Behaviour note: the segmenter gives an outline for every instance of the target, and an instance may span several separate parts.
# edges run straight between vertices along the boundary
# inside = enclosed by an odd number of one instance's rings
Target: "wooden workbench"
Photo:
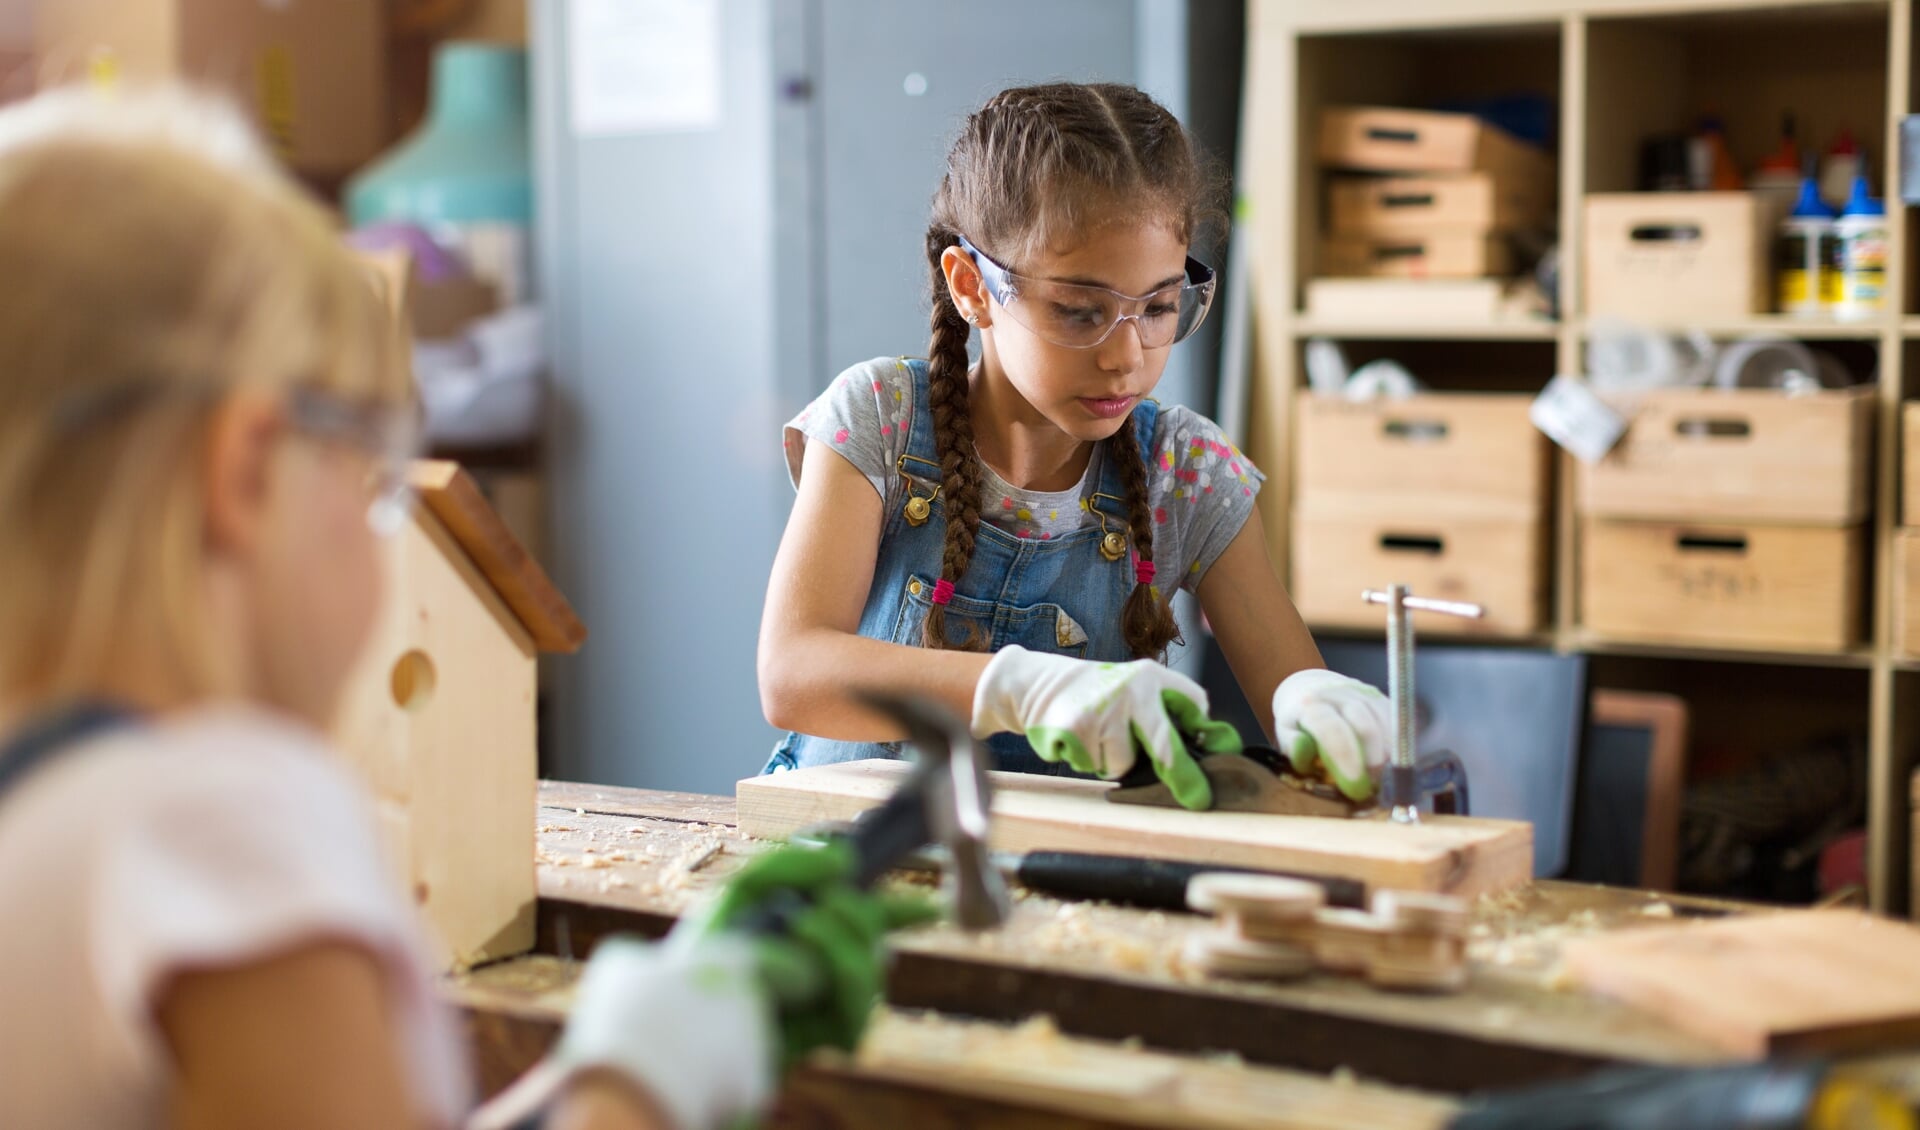
[[[1556,958],[1560,940],[1660,918],[1765,912],[1757,907],[1544,881],[1525,891],[1481,900],[1475,910],[1470,988],[1453,996],[1392,995],[1337,975],[1273,984],[1211,980],[1179,964],[1181,941],[1202,918],[1029,896],[1019,890],[1009,922],[990,934],[971,936],[942,925],[897,936],[885,1008],[857,1058],[820,1057],[789,1080],[778,1125],[865,1127],[897,1126],[1258,1127],[1297,1128],[1362,1125],[1421,1130],[1444,1125],[1464,1092],[1510,1087],[1621,1063],[1715,1063],[1722,1053],[1637,1011],[1557,987]],[[540,905],[538,953],[452,978],[447,989],[466,1014],[488,1094],[525,1069],[554,1040],[582,959],[599,939],[615,931],[657,935],[764,845],[736,832],[730,798],[544,782],[537,812]],[[1896,1055],[1878,1063],[1878,1072],[1920,1098],[1920,1059]]]

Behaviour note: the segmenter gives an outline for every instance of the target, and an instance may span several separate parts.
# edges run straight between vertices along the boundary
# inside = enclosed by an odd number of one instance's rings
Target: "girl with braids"
[[[758,653],[761,694],[769,720],[791,732],[773,753],[767,771],[897,754],[899,733],[853,700],[854,686],[932,695],[970,721],[1003,770],[1124,776],[1142,748],[1183,805],[1205,809],[1212,798],[1192,754],[1238,747],[1231,727],[1209,721],[1206,692],[1160,662],[1178,634],[1168,601],[1176,585],[1196,593],[1250,702],[1273,701],[1273,738],[1302,771],[1322,771],[1353,797],[1369,796],[1391,732],[1384,695],[1327,670],[1270,564],[1254,502],[1262,476],[1206,418],[1150,400],[1172,346],[1197,329],[1214,297],[1214,272],[1187,255],[1207,194],[1200,162],[1176,119],[1140,91],[1123,85],[1054,84],[1003,91],[967,120],[936,194],[925,246],[933,293],[928,359],[880,359],[852,367],[785,430],[797,501],[774,567]],[[978,329],[980,361],[969,366],[969,341]]]

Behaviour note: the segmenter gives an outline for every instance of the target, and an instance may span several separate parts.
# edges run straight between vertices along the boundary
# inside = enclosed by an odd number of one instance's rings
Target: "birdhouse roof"
[[[457,463],[425,460],[414,462],[408,478],[425,506],[456,541],[529,634],[540,652],[573,653],[586,638],[587,630],[564,595],[560,593],[539,563],[529,554],[481,492],[474,480]]]

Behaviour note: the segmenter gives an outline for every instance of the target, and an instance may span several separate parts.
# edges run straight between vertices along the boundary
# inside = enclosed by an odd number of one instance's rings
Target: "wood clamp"
[[[1418,823],[1421,794],[1420,766],[1414,752],[1415,736],[1414,631],[1411,612],[1422,611],[1471,619],[1484,618],[1485,608],[1478,604],[1413,597],[1407,585],[1394,583],[1386,591],[1368,589],[1362,593],[1363,602],[1387,605],[1387,641],[1389,664],[1389,697],[1394,711],[1394,745],[1389,771],[1381,791],[1381,801],[1395,823]],[[1457,773],[1464,793],[1464,772],[1455,758],[1451,770]]]
[[[1465,901],[1455,897],[1418,892],[1383,890],[1374,893],[1369,911],[1327,907],[1324,889],[1309,882],[1278,876],[1214,873],[1195,877],[1188,885],[1189,908],[1219,917],[1219,925],[1189,934],[1184,953],[1188,963],[1216,976],[1282,979],[1298,978],[1319,969],[1362,976],[1381,989],[1451,993],[1465,986],[1469,912]]]

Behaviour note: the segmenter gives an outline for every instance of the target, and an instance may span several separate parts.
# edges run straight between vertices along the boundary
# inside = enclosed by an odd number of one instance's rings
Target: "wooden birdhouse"
[[[450,462],[419,462],[411,475],[419,500],[404,531],[384,543],[387,603],[342,703],[338,735],[342,746],[363,769],[376,795],[386,846],[431,928],[442,966],[457,969],[529,950],[534,941],[537,657],[542,652],[573,652],[587,634],[571,607],[462,470]]]

